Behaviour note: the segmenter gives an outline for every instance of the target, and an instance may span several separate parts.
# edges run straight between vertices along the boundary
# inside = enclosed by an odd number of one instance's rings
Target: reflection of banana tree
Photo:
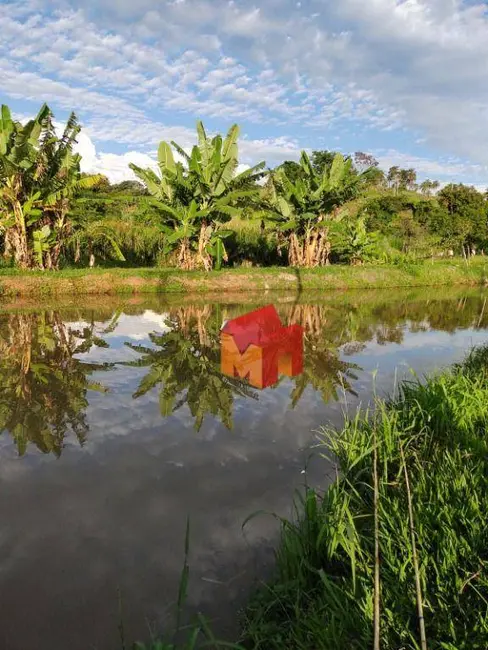
[[[284,310],[284,319],[288,324],[295,323],[300,324],[304,330],[303,372],[293,380],[295,385],[291,395],[291,405],[293,409],[298,403],[308,385],[320,393],[325,402],[337,398],[337,388],[340,387],[351,394],[355,394],[351,387],[349,380],[357,378],[352,371],[360,368],[356,365],[342,361],[339,357],[338,347],[342,342],[343,324],[337,332],[334,328],[334,323],[342,323],[343,319],[337,318],[327,306],[304,304],[296,304]]]
[[[337,389],[340,387],[351,394],[356,395],[352,388],[349,380],[357,378],[353,371],[360,368],[355,364],[348,363],[340,359],[337,350],[330,347],[330,343],[323,336],[319,337],[304,336],[304,362],[302,374],[294,379],[295,386],[291,395],[292,409],[298,404],[306,388],[310,386],[321,395],[322,399],[326,402],[337,398]]]
[[[88,404],[86,395],[88,390],[105,392],[105,388],[89,378],[93,372],[107,368],[108,364],[85,363],[73,356],[87,350],[87,345],[106,346],[105,342],[93,332],[93,328],[88,327],[82,332],[73,332],[68,329],[55,311],[35,314],[15,314],[10,316],[0,329],[0,431],[8,431],[14,438],[20,455],[24,454],[29,442],[34,443],[40,451],[60,456],[66,434],[70,429],[82,445],[89,430],[85,417],[85,410]]]
[[[151,333],[150,340],[154,347],[130,344],[125,344],[141,355],[140,359],[123,365],[150,368],[134,395],[136,399],[158,386],[160,388],[159,398],[161,415],[166,418],[186,403],[195,421],[194,425],[197,430],[201,428],[205,415],[210,414],[220,419],[227,428],[232,429],[232,418],[233,402],[236,395],[257,399],[256,393],[241,379],[226,376],[220,372],[220,352],[218,318],[209,319],[205,325],[199,317],[182,318],[183,310],[179,310],[176,314],[172,314],[167,322],[171,330],[162,334]]]

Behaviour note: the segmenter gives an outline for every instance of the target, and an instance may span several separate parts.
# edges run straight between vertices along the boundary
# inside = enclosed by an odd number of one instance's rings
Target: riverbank
[[[385,648],[484,648],[488,646],[488,552],[486,544],[488,530],[488,346],[472,352],[465,363],[424,383],[405,383],[399,387],[399,396],[391,403],[379,403],[375,416],[364,414],[349,421],[342,432],[323,431],[321,451],[328,457],[337,459],[337,479],[324,495],[308,490],[299,507],[300,517],[294,522],[282,522],[282,540],[277,552],[276,579],[258,591],[247,610],[241,643],[248,648],[356,649]],[[376,628],[380,645],[373,646]]]
[[[259,292],[272,291],[333,290],[460,285],[485,285],[488,281],[488,264],[483,256],[470,260],[468,264],[462,260],[437,260],[399,266],[393,265],[369,265],[355,267],[335,265],[312,269],[300,269],[284,267],[227,269],[206,273],[202,271],[187,272],[172,268],[145,268],[137,269],[125,268],[69,269],[56,272],[24,271],[0,269],[0,297],[33,297],[95,295],[135,295],[149,293],[173,294],[178,293],[190,293],[195,294],[229,292],[239,293],[252,291]]]

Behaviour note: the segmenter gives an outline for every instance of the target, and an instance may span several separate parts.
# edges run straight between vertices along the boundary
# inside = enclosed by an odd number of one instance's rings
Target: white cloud
[[[471,182],[477,186],[484,189],[488,184],[488,166],[477,165],[464,162],[454,158],[445,158],[433,159],[412,155],[394,150],[380,151],[373,152],[383,169],[387,169],[392,166],[398,166],[404,168],[414,168],[421,177],[427,177],[431,179],[445,180],[445,182],[450,182],[454,179],[465,178],[472,179]],[[487,182],[484,184],[475,181],[481,178],[487,178]]]
[[[137,178],[129,167],[129,163],[133,163],[143,168],[151,168],[157,171],[156,156],[132,150],[121,154],[110,153],[102,151],[98,152],[94,143],[86,132],[81,132],[76,147],[77,152],[82,155],[81,170],[88,173],[98,173],[106,175],[112,183],[118,183],[124,180],[131,180]],[[280,162],[286,158],[298,159],[299,151],[296,143],[286,139],[280,138],[275,140],[252,140],[242,139],[240,144],[241,162],[238,167],[237,172],[239,173],[249,168],[250,164],[255,164],[262,160]],[[195,136],[192,131],[187,140],[177,139],[179,143],[183,142],[183,147],[189,152],[191,145],[195,143]],[[176,160],[182,160],[178,153],[174,151]],[[164,129],[160,132],[164,133]]]
[[[307,4],[289,0],[265,0],[257,5],[253,0],[184,0],[178,1],[76,0],[22,0],[0,4],[2,31],[0,70],[3,91],[9,98],[39,102],[46,99],[57,109],[77,108],[96,142],[127,144],[131,151],[152,147],[163,137],[180,141],[186,146],[192,139],[187,117],[204,116],[222,129],[235,119],[243,124],[254,145],[243,142],[242,149],[250,159],[251,151],[290,156],[298,149],[298,139],[312,149],[320,136],[330,140],[365,133],[372,150],[380,147],[408,151],[416,140],[431,148],[431,170],[436,159],[444,170],[483,174],[488,161],[488,18],[485,5],[457,0],[345,0],[336,3],[311,0]],[[469,161],[457,167],[445,159],[449,156]]]
[[[104,174],[109,179],[111,183],[119,183],[125,180],[133,180],[137,178],[129,167],[129,163],[133,163],[140,167],[157,169],[155,162],[149,155],[134,151],[131,151],[123,154],[101,153],[92,158],[82,157],[81,170],[88,173]]]

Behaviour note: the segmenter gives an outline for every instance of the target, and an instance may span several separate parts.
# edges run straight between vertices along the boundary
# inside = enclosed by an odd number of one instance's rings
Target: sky
[[[106,173],[113,183],[132,176],[127,164],[151,165],[160,140],[174,140],[187,149],[195,142],[195,120],[202,119],[209,133],[224,132],[236,121],[241,127],[240,161],[249,165],[264,160],[271,167],[286,159],[297,159],[301,150],[326,149],[351,153],[358,150],[373,153],[384,169],[392,165],[416,168],[420,179],[429,178],[447,182],[465,182],[481,188],[488,187],[488,4],[464,0],[227,0],[0,0],[0,102],[8,104],[20,120],[34,114],[44,100],[52,107],[57,120],[64,120],[73,109],[84,127],[78,142],[85,171]]]

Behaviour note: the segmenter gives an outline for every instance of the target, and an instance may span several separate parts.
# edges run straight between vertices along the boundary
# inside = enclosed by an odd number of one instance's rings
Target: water
[[[236,608],[243,605],[252,586],[270,572],[277,535],[276,521],[270,516],[256,517],[242,530],[243,521],[258,509],[289,516],[294,492],[307,481],[325,487],[333,474],[332,465],[317,456],[315,431],[322,425],[340,425],[344,411],[369,402],[373,394],[392,392],[397,379],[438,369],[462,358],[470,346],[487,340],[488,313],[485,294],[481,290],[431,290],[319,294],[210,297],[193,302],[187,297],[136,299],[120,302],[107,299],[47,305],[0,305],[0,539],[0,647],[5,650],[119,649],[120,607],[127,640],[146,638],[171,620],[183,558],[186,521],[189,516],[191,536],[188,614],[204,611],[219,634],[230,637],[237,630]],[[282,377],[278,385],[260,390],[220,373],[220,328],[223,322],[270,303],[275,305],[283,324],[299,323],[304,329],[303,372],[294,378]]]

